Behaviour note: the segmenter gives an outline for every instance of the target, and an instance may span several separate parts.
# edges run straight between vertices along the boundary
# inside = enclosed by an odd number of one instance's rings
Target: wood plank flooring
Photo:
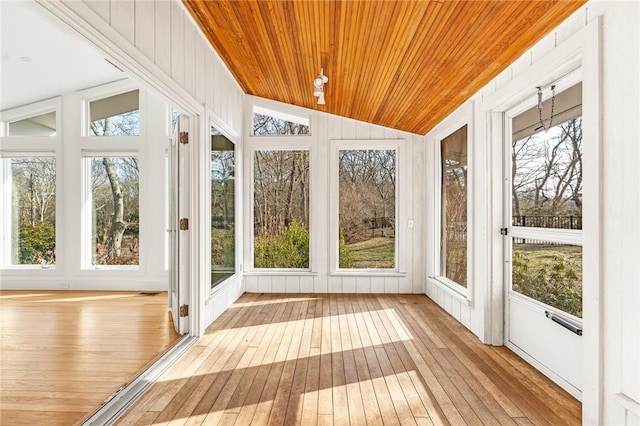
[[[581,423],[581,404],[507,349],[485,345],[424,295],[267,295],[245,294],[208,328],[206,333],[119,421],[119,425],[215,425],[383,425],[405,424],[426,425],[577,425]]]
[[[49,426],[77,424],[89,414],[98,409],[109,395],[131,380],[150,363],[175,343],[179,337],[175,332],[168,313],[166,293],[111,292],[63,291],[0,291],[0,425],[45,425]]]

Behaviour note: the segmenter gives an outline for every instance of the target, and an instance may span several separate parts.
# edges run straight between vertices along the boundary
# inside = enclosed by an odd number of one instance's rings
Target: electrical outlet
[[[408,228],[410,228],[410,229],[414,227],[414,221],[412,220],[408,220]]]
[[[70,284],[68,283],[61,283],[60,286],[61,284],[61,288],[65,289],[69,289],[70,288]]]

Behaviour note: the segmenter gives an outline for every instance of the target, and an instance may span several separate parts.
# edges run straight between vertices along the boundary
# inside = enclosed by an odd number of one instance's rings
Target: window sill
[[[462,287],[458,284],[454,282],[443,277],[429,277],[429,281],[430,280],[437,286],[455,298],[468,306],[472,306],[472,302],[468,296],[468,289]]]
[[[0,268],[0,274],[14,274],[35,273],[40,274],[52,273],[56,271],[56,267],[53,265],[49,266],[29,265],[7,265]]]

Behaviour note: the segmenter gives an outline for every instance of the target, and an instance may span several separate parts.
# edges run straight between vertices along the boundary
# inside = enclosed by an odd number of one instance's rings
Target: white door
[[[581,400],[582,378],[582,150],[581,84],[574,80],[544,91],[542,95],[550,98],[543,102],[536,96],[506,115],[505,178],[505,226],[502,230],[505,244],[505,329],[506,345],[574,396]]]
[[[171,141],[171,147],[169,151],[169,171],[170,175],[169,208],[169,227],[168,231],[170,236],[169,275],[169,304],[176,333],[183,334],[188,332],[188,278],[189,240],[188,223],[183,220],[189,216],[185,213],[188,205],[187,195],[188,196],[186,173],[188,169],[188,157],[186,153],[189,144],[181,143],[181,139],[188,131],[188,119],[180,114],[177,121]]]

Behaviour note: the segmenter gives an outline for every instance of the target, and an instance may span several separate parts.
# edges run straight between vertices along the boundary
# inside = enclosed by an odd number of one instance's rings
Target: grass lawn
[[[582,278],[582,247],[569,245],[555,245],[533,244],[513,244],[513,252],[518,252],[528,257],[530,261],[529,270],[532,274],[537,273],[544,265],[548,265],[553,263],[557,257],[562,257],[576,267],[575,272],[581,282]]]
[[[353,255],[354,262],[352,267],[355,269],[391,269],[395,268],[395,239],[386,237],[375,237],[368,240],[346,245]]]

